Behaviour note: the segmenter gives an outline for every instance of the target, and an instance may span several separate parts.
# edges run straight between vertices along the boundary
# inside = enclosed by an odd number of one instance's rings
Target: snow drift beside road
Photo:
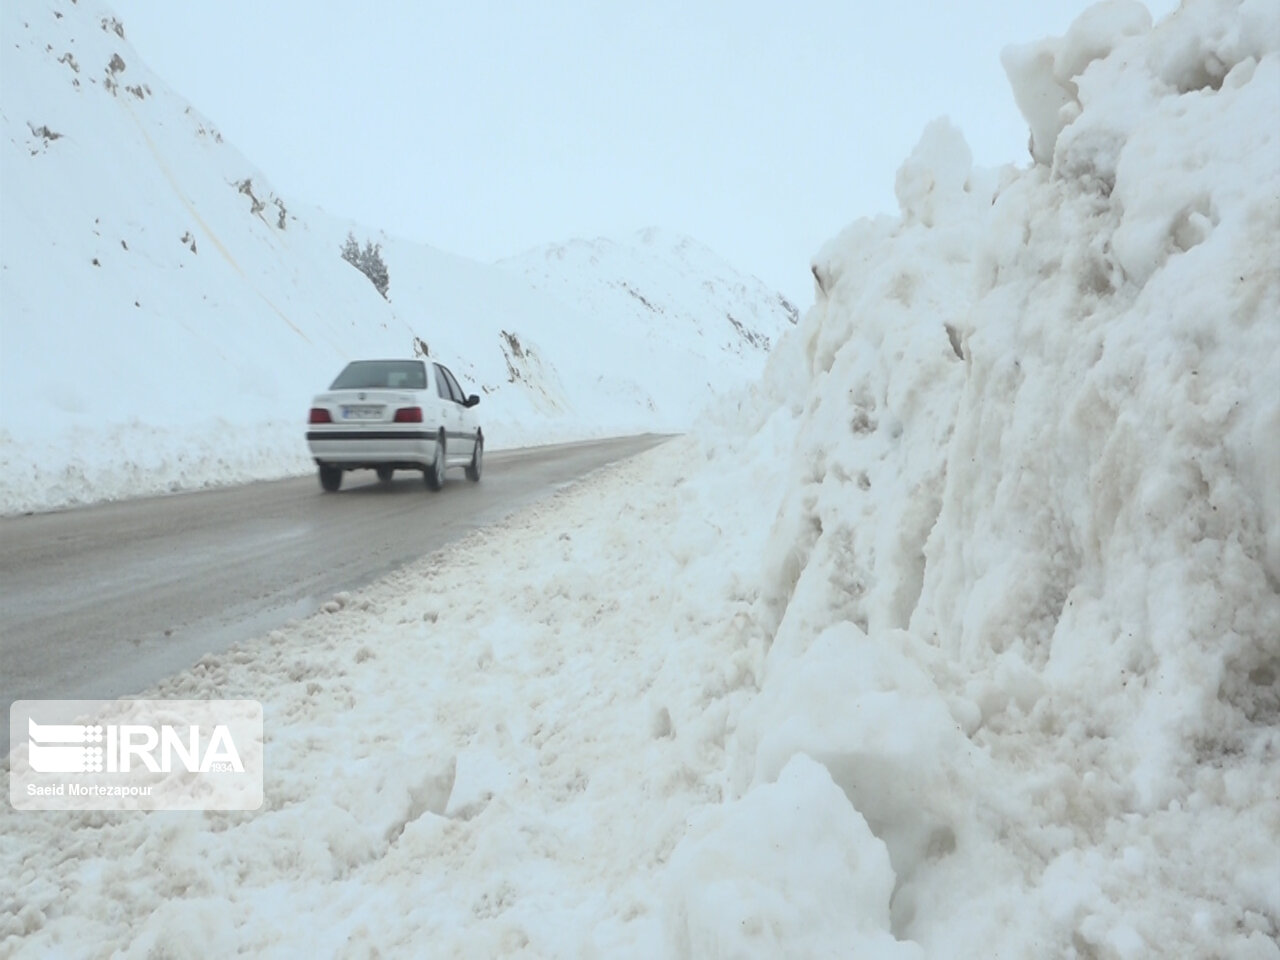
[[[749,581],[768,530],[751,519],[774,512],[783,483],[779,464],[745,494],[736,475],[684,479],[697,444],[683,438],[601,472],[550,499],[357,593],[329,599],[320,615],[220,653],[157,686],[152,697],[210,699],[244,695],[264,704],[266,747],[265,806],[255,813],[35,814],[0,811],[0,954],[17,958],[56,954],[193,957],[246,953],[265,956],[650,957],[661,955],[663,865],[684,832],[686,810],[719,799],[726,719],[748,699],[764,653],[764,638],[752,620]]]
[[[1275,3],[1198,0],[1153,28],[1141,5],[1115,1],[1090,8],[1062,39],[1008,50],[1004,60],[1033,132],[1036,163],[1029,171],[974,171],[962,135],[942,120],[929,128],[897,177],[901,218],[855,223],[814,260],[819,301],[770,361],[761,419],[795,439],[782,513],[772,532],[764,583],[776,624],[758,698],[743,711],[728,748],[733,796],[704,829],[766,852],[734,870],[711,907],[703,883],[724,844],[691,837],[676,855],[691,864],[673,898],[671,942],[683,956],[764,954],[776,932],[832,924],[816,953],[877,956],[884,932],[920,943],[928,956],[1280,956],[1280,304],[1280,10]],[[797,877],[766,851],[801,844],[819,816],[860,871],[887,849],[895,880],[866,888],[879,900],[858,925],[827,898],[828,876]],[[830,807],[822,778],[795,765],[800,754],[819,761],[870,831]],[[785,788],[806,823],[768,815],[761,792]],[[767,913],[778,925],[751,932],[725,918]]]

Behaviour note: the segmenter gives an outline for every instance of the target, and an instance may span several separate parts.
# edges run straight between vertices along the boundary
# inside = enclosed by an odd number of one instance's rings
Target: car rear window
[[[358,361],[350,363],[331,384],[330,389],[375,389],[379,388],[402,389],[426,389],[425,367],[421,361],[380,360],[376,361]]]

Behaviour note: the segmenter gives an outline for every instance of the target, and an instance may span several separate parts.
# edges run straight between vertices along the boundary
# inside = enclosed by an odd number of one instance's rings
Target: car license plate
[[[379,405],[346,405],[342,407],[342,413],[343,419],[356,420],[372,420],[380,418],[383,408]]]

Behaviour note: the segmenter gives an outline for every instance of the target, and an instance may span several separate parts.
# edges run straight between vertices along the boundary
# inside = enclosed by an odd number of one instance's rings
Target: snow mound
[[[1280,17],[1275,3],[1193,0],[1155,26],[1139,4],[1107,2],[1085,11],[1064,37],[1007,51],[1004,62],[1032,132],[1030,168],[976,171],[962,136],[946,120],[932,123],[897,176],[900,217],[856,222],[813,259],[817,303],[772,355],[763,386],[736,422],[789,436],[789,478],[762,569],[776,624],[758,698],[742,711],[728,750],[731,797],[705,830],[754,834],[736,812],[802,754],[820,763],[889,852],[895,879],[888,930],[933,955],[1279,956],[1280,898],[1280,448]],[[834,932],[827,952],[850,950],[849,932]],[[785,886],[785,862],[770,869]]]
[[[823,766],[800,754],[787,764],[776,780],[733,804],[703,832],[694,827],[671,862],[671,894],[666,917],[670,956],[681,958],[728,956],[817,956],[827,954],[830,943],[841,943],[859,957],[919,958],[924,955],[912,945],[899,943],[887,932],[889,906],[894,880],[884,845],[873,835],[858,812],[852,809]],[[843,909],[831,910],[832,902],[842,903]]]

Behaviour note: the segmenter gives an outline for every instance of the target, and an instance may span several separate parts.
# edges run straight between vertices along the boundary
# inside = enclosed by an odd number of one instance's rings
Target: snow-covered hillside
[[[798,320],[797,307],[753,277],[744,277],[710,250],[692,239],[650,227],[625,242],[602,238],[549,245],[499,263],[501,267],[523,275],[539,289],[571,304],[585,317],[625,317],[630,328],[639,332],[655,363],[689,369],[704,365],[702,379],[718,389],[739,381],[743,359],[752,360],[763,350],[767,352],[779,332],[779,307],[792,323]]]
[[[742,386],[761,371],[774,339],[794,324],[794,307],[754,278],[744,277],[692,239],[651,230],[641,236],[664,236],[669,246],[659,253],[648,245],[574,241],[568,247],[609,248],[614,257],[578,262],[553,285],[525,275],[510,260],[498,268],[388,238],[383,251],[393,277],[392,297],[398,314],[411,316],[431,352],[452,358],[457,371],[502,405],[514,393],[522,403],[505,434],[536,442],[539,428],[549,431],[549,439],[592,434],[688,429],[712,399]],[[724,319],[735,312],[743,318],[740,330]],[[654,312],[644,308],[644,303],[666,304]]]
[[[653,286],[647,260],[637,259],[631,285],[647,298],[667,302],[689,321],[663,327],[668,360],[652,364],[651,336],[626,312],[581,312],[589,297],[569,287],[549,296],[510,271],[472,262],[310,210],[270,183],[202,116],[149,71],[127,40],[127,24],[96,0],[36,0],[0,9],[5,47],[0,80],[0,512],[307,470],[300,420],[310,398],[352,357],[406,355],[421,341],[483,396],[486,432],[495,447],[620,432],[684,429],[717,390],[758,373],[771,339],[793,320],[775,295],[715,262],[721,299]],[[338,255],[348,233],[380,245],[390,276],[389,302]],[[704,336],[697,320],[703,310],[749,314],[756,343],[727,353],[721,338]],[[629,275],[626,260],[610,262],[609,282]],[[583,291],[595,290],[597,277],[582,274]],[[758,303],[738,293],[750,284]]]

